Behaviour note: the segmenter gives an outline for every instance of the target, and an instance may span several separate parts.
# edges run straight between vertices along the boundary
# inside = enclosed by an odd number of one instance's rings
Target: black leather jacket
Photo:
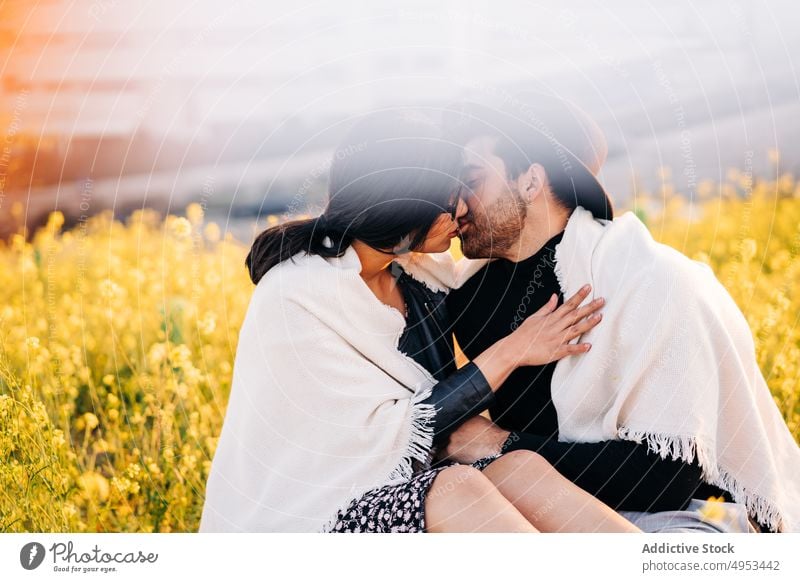
[[[401,267],[395,265],[399,272],[398,283],[403,291],[408,311],[407,319],[409,323],[400,341],[401,350],[423,365],[438,381],[425,403],[433,404],[437,410],[434,421],[434,445],[438,446],[444,443],[451,432],[464,421],[490,407],[494,400],[494,394],[484,375],[474,363],[470,362],[458,370],[455,363],[453,336],[450,327],[450,321],[445,302],[445,293],[433,291],[403,271]]]

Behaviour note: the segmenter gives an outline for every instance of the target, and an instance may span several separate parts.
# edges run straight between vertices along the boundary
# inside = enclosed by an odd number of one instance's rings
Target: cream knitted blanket
[[[430,463],[434,406],[423,403],[436,381],[428,371],[396,348],[406,320],[399,311],[379,301],[360,276],[361,266],[357,253],[351,246],[342,257],[333,259],[301,253],[270,270],[256,285],[240,332],[227,411],[208,480],[200,532],[302,532],[329,531],[339,510],[370,488],[409,480],[412,474],[412,462]]]
[[[800,449],[789,431],[757,365],[752,333],[743,314],[709,267],[655,241],[640,220],[630,211],[610,222],[597,220],[580,206],[571,215],[561,242],[556,248],[556,273],[565,298],[573,295],[587,282],[592,285],[592,295],[606,298],[603,322],[576,341],[592,342],[591,352],[558,361],[552,379],[552,396],[558,414],[560,441],[589,442],[616,439],[644,442],[662,456],[691,461],[697,458],[707,482],[724,488],[758,520],[779,531],[797,531],[800,526]],[[412,272],[436,285],[457,286],[486,261],[474,261],[475,265],[448,265],[447,256],[414,256],[404,260]]]

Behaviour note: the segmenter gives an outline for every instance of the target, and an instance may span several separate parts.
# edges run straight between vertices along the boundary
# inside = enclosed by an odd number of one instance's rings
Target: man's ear
[[[546,183],[546,172],[541,164],[535,163],[519,176],[518,183],[519,190],[525,200],[529,203],[534,201],[544,191]]]

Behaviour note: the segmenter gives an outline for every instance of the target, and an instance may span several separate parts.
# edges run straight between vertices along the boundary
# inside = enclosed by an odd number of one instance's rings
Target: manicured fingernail
[[[597,305],[604,303],[604,298],[598,298],[596,299],[595,300],[595,304],[599,304]]]

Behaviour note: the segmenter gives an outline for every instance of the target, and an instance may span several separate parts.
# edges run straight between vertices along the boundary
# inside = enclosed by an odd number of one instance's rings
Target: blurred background
[[[167,214],[199,202],[207,216],[244,243],[251,240],[258,217],[314,212],[324,201],[327,159],[349,117],[372,109],[409,104],[438,107],[458,98],[487,98],[532,88],[554,92],[588,110],[608,136],[610,151],[601,178],[618,205],[627,207],[643,192],[656,192],[667,177],[677,192],[689,198],[704,195],[733,168],[767,177],[796,170],[800,156],[796,137],[800,128],[800,86],[792,57],[800,53],[796,4],[788,0],[643,2],[639,0],[548,2],[460,0],[384,2],[349,0],[330,2],[54,0],[0,0],[0,234],[6,236],[22,225],[40,226],[52,210],[62,210],[68,226],[110,207],[119,219],[146,206]]]

